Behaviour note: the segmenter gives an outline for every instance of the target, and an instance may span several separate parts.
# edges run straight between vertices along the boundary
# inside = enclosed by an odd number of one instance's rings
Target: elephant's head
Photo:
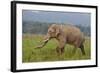
[[[52,24],[49,28],[46,36],[46,40],[47,38],[48,40],[52,38],[56,38],[61,32],[61,27],[60,26],[56,24]]]
[[[40,48],[44,46],[49,40],[53,38],[57,38],[58,36],[59,34],[60,36],[61,31],[61,27],[60,26],[56,24],[52,24],[48,29],[48,31],[45,37],[44,36],[44,41],[41,43],[45,43],[41,45],[37,48]]]

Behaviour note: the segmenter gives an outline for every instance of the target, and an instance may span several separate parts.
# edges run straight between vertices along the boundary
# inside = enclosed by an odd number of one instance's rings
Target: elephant
[[[75,52],[76,48],[80,48],[83,56],[84,54],[85,56],[84,44],[83,46],[85,39],[85,38],[83,34],[78,27],[76,27],[73,25],[66,25],[52,24],[48,29],[48,31],[45,37],[43,43],[42,41],[43,44],[36,47],[36,48],[40,48],[44,47],[49,40],[53,38],[56,38],[54,39],[58,40],[58,45],[56,49],[56,51],[59,55],[60,54],[64,53],[64,48],[66,44],[69,44],[74,46],[74,48],[72,52],[73,54]]]

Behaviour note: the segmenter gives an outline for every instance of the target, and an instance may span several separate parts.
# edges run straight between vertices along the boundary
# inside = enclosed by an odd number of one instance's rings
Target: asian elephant
[[[46,45],[46,44],[50,39],[55,38],[58,40],[58,45],[56,49],[56,50],[58,54],[62,54],[64,52],[64,48],[66,44],[69,44],[74,46],[76,48],[74,48],[72,53],[74,53],[74,52],[77,48],[81,48],[80,49],[82,53],[82,55],[85,55],[84,45],[83,44],[85,40],[85,39],[82,32],[81,33],[80,29],[72,25],[64,25],[52,24],[48,29],[48,31],[45,37],[43,42],[42,43],[44,44],[37,46],[37,48],[41,48]]]

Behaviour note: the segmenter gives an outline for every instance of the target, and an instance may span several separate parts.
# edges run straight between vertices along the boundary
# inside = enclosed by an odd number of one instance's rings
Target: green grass
[[[43,39],[44,36],[42,35],[37,35],[27,34],[23,34],[22,45],[22,61],[25,62],[37,62],[52,61],[56,61],[71,60],[83,60],[90,59],[91,57],[91,53],[90,38],[88,37],[87,36],[84,44],[85,50],[86,55],[83,56],[80,49],[78,47],[76,51],[76,52],[72,57],[72,50],[75,48],[71,45],[68,45],[68,43],[65,47],[65,50],[63,54],[63,55],[58,56],[56,52],[56,48],[58,43],[56,39],[53,39],[48,42],[43,48],[39,49],[34,49],[38,44],[39,46],[39,44]]]

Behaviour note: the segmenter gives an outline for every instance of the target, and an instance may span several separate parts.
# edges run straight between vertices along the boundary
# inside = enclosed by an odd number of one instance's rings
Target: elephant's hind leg
[[[83,55],[85,55],[85,52],[83,44],[81,44],[79,48],[80,48]]]

